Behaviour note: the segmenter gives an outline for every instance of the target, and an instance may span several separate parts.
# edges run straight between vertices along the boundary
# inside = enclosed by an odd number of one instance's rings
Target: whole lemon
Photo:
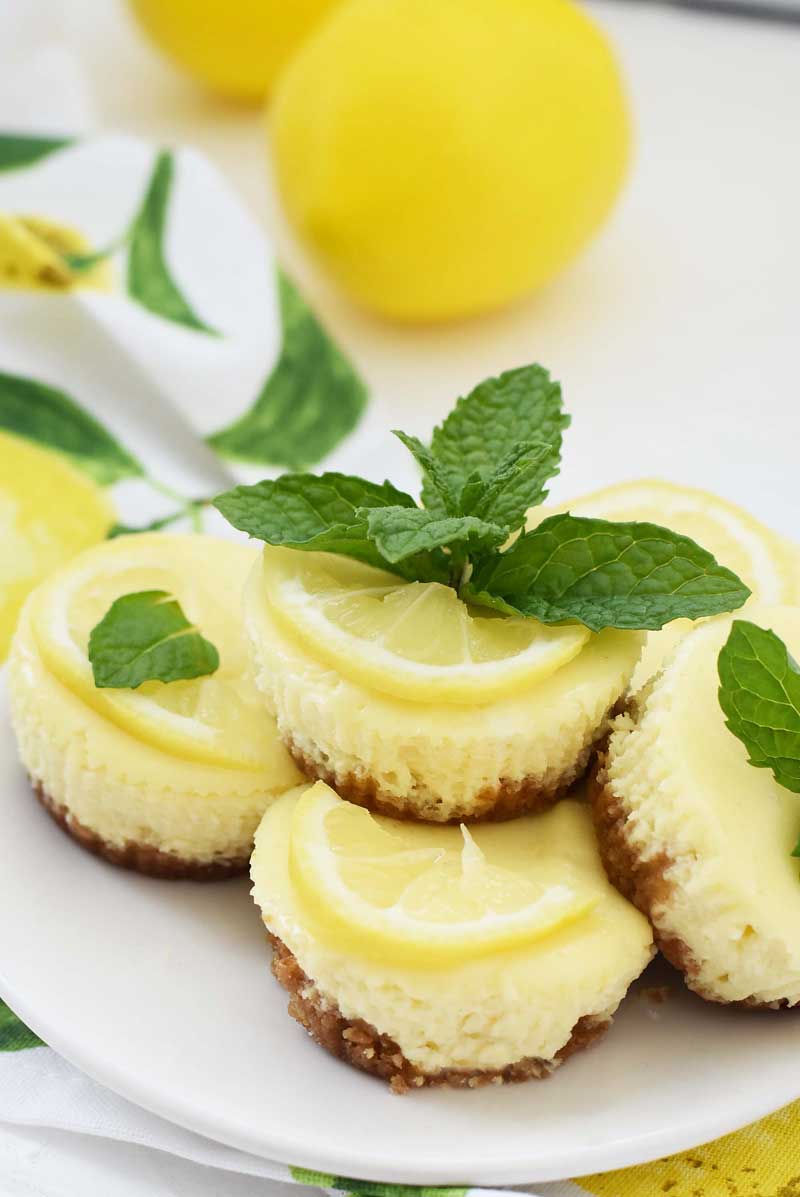
[[[630,127],[623,85],[610,45],[597,25],[569,0],[349,0],[320,26],[285,69],[274,95],[271,139],[278,185],[292,223],[351,297],[380,313],[403,320],[439,320],[472,314],[501,306],[550,279],[579,250],[606,217],[622,185],[629,153]]]
[[[221,93],[237,98],[258,100],[265,96],[278,72],[300,43],[338,0],[131,0],[132,7],[142,26],[159,48],[195,77]]]

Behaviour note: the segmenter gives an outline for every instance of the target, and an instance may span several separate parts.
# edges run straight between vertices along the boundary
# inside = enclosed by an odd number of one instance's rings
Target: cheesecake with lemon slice
[[[428,1085],[474,1086],[548,1076],[567,1056],[604,1032],[627,989],[652,958],[652,935],[646,920],[607,882],[598,855],[587,806],[569,799],[547,813],[508,823],[445,827],[390,820],[341,799],[322,782],[285,794],[268,809],[257,832],[251,865],[252,893],[274,945],[273,971],[291,994],[289,1010],[322,1046],[357,1067],[380,1076],[399,1092]]]
[[[584,626],[548,627],[534,620],[503,618],[465,604],[451,587],[435,583],[407,583],[392,574],[344,557],[267,547],[255,565],[245,591],[245,618],[252,642],[258,684],[276,718],[281,737],[305,774],[328,781],[342,796],[387,814],[439,822],[509,817],[550,806],[584,773],[594,744],[607,733],[611,709],[626,688],[642,647],[640,634],[609,629],[593,637]]]
[[[561,406],[561,389],[540,366],[532,364],[487,380],[461,399],[426,445],[413,435],[395,433],[423,469],[421,502],[390,484],[335,473],[286,475],[219,495],[214,503],[231,524],[267,544],[246,588],[245,615],[256,662],[256,678],[282,738],[305,774],[328,781],[344,797],[386,814],[435,822],[505,818],[549,807],[581,776],[635,670],[646,630],[735,609],[750,595],[745,583],[689,537],[651,522],[614,522],[559,513],[525,530],[527,510],[544,499],[546,480],[558,471],[562,430],[570,423]]]
[[[658,945],[698,994],[715,1002],[789,1007],[800,1003],[800,948],[796,931],[800,914],[800,881],[797,855],[800,832],[800,780],[800,730],[787,748],[792,720],[800,728],[800,675],[787,653],[800,657],[800,607],[755,605],[744,613],[745,625],[724,616],[704,623],[684,638],[656,677],[617,720],[591,790],[601,852],[610,878],[652,921]],[[738,628],[764,629],[769,650],[762,661],[748,646],[731,671],[724,668],[724,652]],[[744,719],[751,729],[763,726],[761,747],[745,745],[733,731]],[[787,771],[789,788],[767,767],[772,757]],[[782,663],[775,636],[785,645]],[[734,692],[740,684],[752,693]]]
[[[157,876],[213,878],[245,870],[255,829],[267,805],[301,778],[265,714],[251,674],[248,647],[239,615],[242,588],[255,556],[249,548],[200,535],[149,534],[121,537],[84,552],[37,587],[26,602],[12,646],[8,674],[13,723],[21,758],[39,798],[61,825],[85,847],[115,863]],[[218,651],[219,666],[212,674],[167,682],[148,680],[134,688],[98,687],[88,653],[91,634],[116,600],[125,595],[162,592],[173,596]]]

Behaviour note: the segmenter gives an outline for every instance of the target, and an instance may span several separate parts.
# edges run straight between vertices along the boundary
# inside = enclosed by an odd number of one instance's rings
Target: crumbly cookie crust
[[[244,874],[248,868],[249,858],[245,856],[239,858],[205,861],[184,859],[173,853],[163,851],[151,845],[127,842],[122,846],[111,844],[75,818],[67,807],[54,801],[37,781],[30,779],[34,794],[58,825],[85,849],[113,864],[155,878],[177,880],[213,881]]]
[[[326,999],[304,973],[290,949],[276,936],[268,935],[273,947],[272,972],[289,994],[289,1012],[306,1030],[317,1043],[338,1058],[389,1083],[393,1092],[400,1094],[422,1087],[475,1088],[547,1078],[568,1056],[590,1044],[604,1033],[612,1021],[610,1017],[585,1016],[575,1024],[570,1038],[553,1059],[523,1058],[501,1069],[487,1070],[442,1069],[434,1073],[425,1073],[407,1059],[394,1040],[363,1020],[345,1018],[337,1006]]]
[[[499,779],[496,787],[482,791],[467,803],[454,809],[447,818],[437,818],[435,805],[427,800],[422,810],[420,799],[413,796],[400,797],[382,790],[377,780],[368,774],[357,774],[340,770],[321,752],[313,753],[302,749],[289,736],[283,740],[298,768],[311,780],[322,780],[332,787],[342,798],[380,814],[395,818],[416,821],[451,823],[511,820],[522,815],[544,812],[566,795],[573,785],[585,775],[594,750],[594,744],[587,745],[571,767],[554,777],[529,777],[518,780]],[[603,733],[605,739],[608,724],[605,720]]]

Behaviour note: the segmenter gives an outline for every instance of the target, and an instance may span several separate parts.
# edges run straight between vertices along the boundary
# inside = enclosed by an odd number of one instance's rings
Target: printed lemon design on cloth
[[[772,604],[795,601],[790,554],[779,536],[741,507],[704,490],[681,486],[658,480],[640,480],[616,485],[579,497],[556,508],[537,508],[529,514],[528,527],[535,527],[555,511],[569,511],[572,515],[622,521],[635,520],[663,525],[691,538],[714,555],[721,565],[733,570],[752,589],[754,601]],[[663,661],[693,625],[691,620],[679,619],[650,634],[631,684],[633,690],[639,689],[660,667]]]
[[[115,511],[106,493],[90,479],[62,458],[13,435],[0,431],[0,623],[0,662],[5,658],[21,606],[30,591],[50,573],[83,549],[103,539],[115,520]]]
[[[486,702],[521,690],[547,677],[575,657],[591,637],[583,626],[548,627],[533,619],[506,617],[468,607],[452,588],[437,583],[405,582],[396,575],[345,557],[270,547],[264,550],[265,593],[274,617],[316,657],[351,680],[401,698],[459,703]]]
[[[580,1190],[599,1197],[699,1197],[800,1197],[800,1156],[798,1131],[800,1127],[800,1101],[794,1103],[750,1126],[700,1147],[628,1169],[584,1177],[574,1181]]]
[[[13,216],[0,214],[0,287],[6,287],[52,291],[64,291],[75,287],[110,288],[111,268],[108,262],[101,260],[80,270],[71,268],[67,255],[87,255],[90,250],[89,242],[79,231],[43,218],[30,216]]]
[[[249,659],[239,617],[242,586],[253,563],[254,552],[246,546],[216,540],[213,560],[209,561],[209,541],[206,537],[148,534],[134,537],[125,536],[85,554],[51,578],[34,596],[33,621],[41,655],[50,672],[97,712],[131,734],[175,756],[231,768],[256,769],[269,765],[280,748],[264,735],[264,712],[251,678]],[[218,648],[220,668],[209,676],[169,683],[147,682],[134,690],[96,688],[87,652],[89,634],[119,596],[146,590],[164,590],[177,598],[188,619]]]
[[[534,941],[583,916],[596,904],[599,897],[572,875],[563,861],[515,861],[512,854],[501,852],[499,864],[481,849],[482,831],[435,827],[376,818],[364,809],[341,800],[328,786],[319,781],[299,799],[292,816],[290,839],[290,873],[295,886],[315,925],[332,941],[369,957],[421,966],[450,964]]]

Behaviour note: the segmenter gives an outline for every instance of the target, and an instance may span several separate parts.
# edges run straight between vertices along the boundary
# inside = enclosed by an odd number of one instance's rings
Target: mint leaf
[[[470,553],[494,547],[507,539],[509,529],[469,516],[442,516],[417,507],[411,508],[398,506],[372,510],[367,513],[368,534],[384,558],[394,565],[418,554],[457,544],[466,545]]]
[[[321,475],[301,474],[285,475],[275,480],[266,480],[251,486],[239,486],[217,497],[213,504],[233,526],[266,543],[299,549],[342,553],[375,564],[382,564],[369,540],[365,509],[384,507],[415,507],[413,498],[386,482],[379,484],[339,473],[326,473]]]
[[[772,630],[766,630],[746,620],[736,620],[718,657],[719,701],[729,729],[746,747],[751,765],[771,769],[778,783],[795,793],[800,793],[800,668],[781,639]]]
[[[430,494],[436,494],[435,507],[452,516],[460,514],[459,498],[452,486],[444,468],[436,457],[418,438],[394,429],[392,434],[397,437],[413,455],[423,471],[424,485]]]
[[[520,443],[485,481],[474,475],[466,484],[461,494],[461,511],[465,514],[506,526],[512,532],[524,525],[528,510],[544,501],[548,493],[544,487],[549,478],[558,472],[558,455],[551,445],[544,442],[529,441]]]
[[[475,603],[509,613],[534,617],[547,624],[576,621],[596,632],[606,627],[633,629],[656,629],[679,617],[696,619],[739,608],[751,593],[743,582],[691,539],[650,523],[616,523],[561,514],[548,518],[534,530],[522,534],[506,552],[493,554],[477,563],[463,596]]]
[[[0,372],[0,428],[63,454],[103,486],[123,479],[143,475],[143,468],[111,435],[104,427],[63,391],[31,378]]]
[[[410,562],[409,569],[399,568],[382,555],[369,536],[367,509],[388,507],[416,508],[413,498],[386,482],[379,484],[337,473],[327,473],[322,475],[285,475],[275,480],[266,480],[252,486],[240,486],[217,497],[213,504],[233,526],[266,543],[302,550],[331,552],[349,556],[380,568],[426,580],[447,580],[447,562],[439,555]]]
[[[453,490],[460,496],[465,484],[475,477],[486,482],[522,442],[541,441],[549,443],[553,450],[553,473],[558,468],[563,430],[569,425],[570,419],[563,411],[560,385],[550,379],[548,372],[538,365],[529,365],[505,372],[498,377],[487,379],[466,396],[459,399],[454,409],[433,434],[431,449],[447,476]],[[423,503],[431,510],[443,510],[434,488],[427,484],[423,489]]]
[[[166,235],[168,206],[174,177],[174,158],[171,152],[163,151],[158,154],[141,206],[130,229],[127,274],[127,290],[130,297],[154,314],[193,330],[216,336],[220,335],[199,317],[181,292],[173,278],[166,260],[164,246]]]
[[[95,684],[98,688],[136,688],[148,679],[169,682],[180,679],[189,679],[213,673],[219,666],[219,653],[187,619],[176,599],[161,589],[127,594],[114,601],[106,614],[90,633],[88,652],[93,671]]]
[[[354,367],[337,346],[288,277],[279,270],[277,277],[283,336],[279,358],[249,410],[235,422],[208,437],[208,442],[220,455],[234,460],[294,468],[306,467],[323,459],[356,427],[366,407],[368,394],[366,386]]]

